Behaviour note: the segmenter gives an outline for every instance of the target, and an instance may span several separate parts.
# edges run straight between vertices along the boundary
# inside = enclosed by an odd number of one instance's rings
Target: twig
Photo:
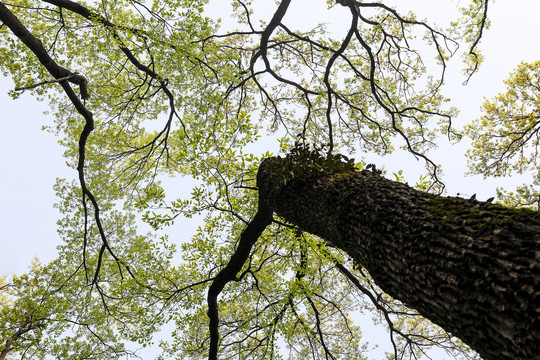
[[[58,83],[65,80],[68,80],[78,75],[77,73],[73,73],[73,74],[63,77],[53,80],[46,80],[39,83],[23,87],[19,87],[15,88],[15,91],[22,91],[31,89],[47,84]]]

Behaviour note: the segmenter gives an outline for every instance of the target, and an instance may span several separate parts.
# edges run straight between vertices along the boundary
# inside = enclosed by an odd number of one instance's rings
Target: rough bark
[[[347,253],[368,271],[382,290],[411,307],[469,345],[486,359],[540,359],[540,264],[540,212],[507,208],[474,200],[436,196],[417,191],[406,185],[388,180],[370,171],[357,171],[331,175],[323,172],[309,173],[283,183],[283,177],[279,171],[281,159],[273,158],[264,161],[259,168],[259,194],[278,215],[306,231],[319,236]]]

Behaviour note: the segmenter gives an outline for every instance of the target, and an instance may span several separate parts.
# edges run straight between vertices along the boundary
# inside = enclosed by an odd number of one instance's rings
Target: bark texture
[[[271,158],[264,161],[259,168],[259,194],[278,215],[306,231],[319,236],[347,253],[366,269],[381,288],[391,296],[403,302],[466,343],[486,359],[540,359],[540,353],[540,212],[511,209],[492,204],[458,198],[441,197],[417,191],[404,184],[394,182],[370,171],[358,171],[330,175],[324,172],[308,173],[285,182],[279,171],[281,159]]]

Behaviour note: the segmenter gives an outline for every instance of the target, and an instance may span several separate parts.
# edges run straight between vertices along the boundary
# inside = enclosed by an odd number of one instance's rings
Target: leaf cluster
[[[532,174],[533,182],[522,186],[511,192],[498,188],[498,196],[504,204],[514,207],[529,206],[538,207],[538,185],[540,181],[539,147],[540,143],[540,61],[528,63],[524,62],[520,63],[504,82],[506,89],[491,99],[485,99],[481,109],[483,113],[481,117],[475,120],[465,128],[467,134],[472,140],[471,148],[467,152],[469,171],[474,174],[481,174],[486,177],[498,177],[509,176],[515,173],[520,174]]]
[[[313,174],[318,174],[323,173],[328,175],[343,174],[349,173],[358,170],[358,165],[356,165],[354,159],[351,159],[344,155],[339,153],[336,154],[326,151],[325,146],[316,146],[312,148],[303,142],[297,141],[289,150],[288,154],[280,162],[279,168],[275,169],[274,173],[279,184],[284,185],[292,179],[299,178]]]
[[[91,135],[81,144],[81,133],[88,128],[70,98],[56,91],[57,84],[28,48],[4,27],[0,27],[0,69],[20,87],[50,101],[56,123],[47,128],[59,135],[68,166],[80,170],[78,183],[60,179],[55,187],[58,196],[60,248],[59,259],[3,286],[1,323],[6,325],[1,338],[13,336],[25,323],[24,311],[34,311],[38,324],[47,323],[19,337],[12,354],[37,358],[115,358],[134,355],[124,344],[127,340],[145,345],[164,323],[175,327],[170,341],[161,343],[164,357],[205,358],[208,354],[208,321],[205,297],[210,282],[225,267],[238,246],[238,239],[256,211],[255,173],[262,158],[270,157],[250,148],[260,137],[260,130],[266,123],[272,131],[283,131],[290,142],[299,131],[305,141],[297,141],[285,157],[279,173],[283,183],[315,173],[349,174],[361,167],[353,159],[332,152],[332,144],[384,154],[391,151],[397,134],[408,150],[421,154],[433,146],[436,133],[452,134],[450,116],[455,112],[442,108],[448,100],[438,92],[443,79],[432,80],[414,44],[416,28],[434,45],[435,55],[444,68],[455,41],[411,15],[405,17],[381,3],[341,2],[351,19],[347,40],[331,39],[321,26],[305,32],[293,31],[284,21],[254,26],[252,2],[234,1],[233,10],[241,28],[219,34],[218,23],[204,15],[205,0],[104,1],[88,4],[54,0],[14,0],[8,6],[38,39],[56,63],[86,76],[91,97],[82,104],[93,114]],[[382,296],[361,269],[347,271],[343,254],[307,234],[300,235],[290,225],[276,219],[255,245],[237,280],[230,283],[220,297],[221,350],[224,357],[259,358],[323,358],[362,359],[361,329],[351,320],[354,311],[380,309],[392,312],[392,299],[375,305]],[[403,337],[402,346],[412,348],[410,339],[427,338],[421,345],[440,341],[439,335],[413,320],[396,321],[391,331],[413,329],[419,337]],[[167,175],[174,175],[188,194],[171,199],[164,185]],[[181,216],[204,221],[191,237],[185,223],[176,220]],[[152,227],[154,233],[141,234],[139,219]],[[96,202],[80,192],[83,186],[91,190]],[[171,236],[156,236],[167,227]],[[304,143],[331,144],[312,148]],[[398,309],[394,316],[410,316]]]

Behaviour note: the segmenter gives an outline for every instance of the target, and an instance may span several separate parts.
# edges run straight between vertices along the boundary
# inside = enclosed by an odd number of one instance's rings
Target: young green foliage
[[[206,294],[211,283],[237,250],[239,237],[257,210],[256,172],[261,161],[270,156],[270,145],[262,151],[252,145],[264,135],[263,126],[283,136],[282,149],[302,138],[291,147],[283,171],[283,183],[309,173],[346,174],[357,170],[353,160],[332,150],[340,148],[385,154],[400,146],[425,159],[435,177],[434,163],[425,155],[441,132],[455,139],[450,118],[456,111],[446,107],[447,100],[439,91],[444,78],[432,78],[414,42],[426,38],[439,65],[445,66],[458,41],[410,15],[402,16],[382,4],[359,10],[344,1],[328,2],[353,20],[347,26],[348,40],[335,39],[320,26],[308,31],[295,31],[283,21],[271,29],[272,21],[256,25],[252,18],[261,3],[234,1],[231,18],[238,19],[237,31],[219,30],[218,22],[208,18],[203,10],[208,1],[181,0],[73,2],[66,0],[17,0],[4,4],[39,41],[57,64],[86,78],[89,98],[81,96],[81,103],[93,116],[93,128],[82,150],[80,137],[87,125],[74,107],[73,100],[59,91],[64,83],[52,77],[29,49],[5,26],[0,27],[0,69],[15,82],[14,99],[26,90],[49,102],[56,122],[46,127],[58,135],[69,167],[77,169],[84,149],[83,182],[59,179],[55,187],[61,217],[57,229],[62,240],[58,259],[47,265],[34,264],[28,274],[2,283],[1,339],[12,339],[9,356],[109,359],[135,355],[126,342],[149,346],[153,335],[165,324],[175,326],[170,338],[161,342],[162,357],[208,358],[209,335]],[[459,353],[465,350],[449,336],[380,292],[361,268],[354,269],[346,255],[276,218],[255,244],[236,281],[229,282],[219,300],[221,337],[220,357],[261,359],[280,358],[312,358],[359,359],[365,358],[360,328],[352,319],[354,312],[370,310],[390,328],[394,353],[419,354],[428,346],[442,344]],[[482,12],[465,12],[469,43],[477,40]],[[203,219],[194,235],[184,231],[185,219]],[[193,191],[179,198],[168,176]],[[96,204],[80,193],[82,183],[92,191]],[[152,228],[153,233],[141,233],[141,220]],[[479,10],[484,2],[474,0],[471,5]],[[424,177],[417,186],[429,188]],[[14,338],[18,328],[28,330]],[[104,251],[104,238],[111,251]],[[303,143],[315,144],[313,150]]]
[[[534,185],[524,186],[517,190],[515,194],[499,189],[498,194],[506,204],[514,206],[525,206],[538,205],[538,193],[537,186],[540,179],[540,169],[538,161],[538,151],[540,144],[540,61],[530,63],[521,62],[505,81],[506,91],[499,94],[490,100],[486,100],[482,106],[483,115],[466,127],[467,134],[472,140],[472,148],[468,151],[469,165],[472,173],[496,177],[510,175],[514,172],[520,174],[532,171],[534,178]]]

